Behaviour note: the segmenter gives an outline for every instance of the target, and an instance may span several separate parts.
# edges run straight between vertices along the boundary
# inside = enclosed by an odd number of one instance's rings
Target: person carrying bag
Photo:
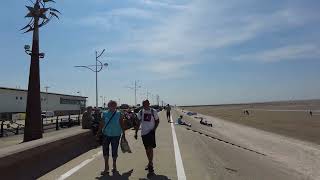
[[[124,124],[123,117],[119,111],[117,111],[117,103],[114,101],[109,101],[108,106],[109,110],[102,113],[102,120],[100,124],[99,130],[97,136],[102,133],[104,138],[103,139],[102,147],[105,164],[105,170],[101,172],[101,175],[108,175],[109,173],[109,147],[111,143],[112,158],[113,160],[113,172],[117,172],[117,163],[116,165],[118,154],[118,150],[120,139],[124,139],[126,142],[125,137],[125,128]],[[122,138],[121,137],[122,134]]]

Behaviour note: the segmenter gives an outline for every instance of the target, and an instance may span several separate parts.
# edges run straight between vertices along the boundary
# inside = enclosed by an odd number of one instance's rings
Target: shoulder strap
[[[102,130],[102,133],[108,125],[109,124],[116,113],[118,111],[115,111],[112,115],[109,120],[106,124]]]
[[[155,110],[151,108],[151,112],[154,119],[156,121],[154,114],[154,112]]]

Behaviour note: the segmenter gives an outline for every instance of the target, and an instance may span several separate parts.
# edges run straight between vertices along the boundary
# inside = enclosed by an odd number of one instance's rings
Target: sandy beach
[[[202,106],[186,106],[180,108],[219,118],[236,123],[263,130],[290,137],[319,144],[320,144],[320,100],[306,100],[302,101],[291,101],[277,102],[261,103],[243,104]],[[248,109],[249,115],[243,112]],[[312,112],[312,117],[310,114],[310,109]]]

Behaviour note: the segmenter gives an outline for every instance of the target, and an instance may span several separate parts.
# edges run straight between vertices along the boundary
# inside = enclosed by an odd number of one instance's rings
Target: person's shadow
[[[118,171],[110,173],[112,174],[112,176],[108,175],[101,175],[100,177],[96,177],[96,179],[101,180],[129,180],[129,178],[131,175],[133,171],[133,169],[129,170],[131,171],[125,172],[121,175],[120,174]]]
[[[147,175],[147,179],[145,178],[139,178],[139,180],[172,180],[167,177],[168,176],[153,174],[155,173],[150,173]]]

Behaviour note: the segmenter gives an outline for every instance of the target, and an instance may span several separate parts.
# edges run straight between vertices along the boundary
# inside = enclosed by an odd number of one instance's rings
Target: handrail
[[[42,125],[43,131],[50,129],[54,129],[59,130],[60,128],[67,127],[69,128],[73,126],[80,126],[80,120],[81,114],[77,114],[79,115],[70,115],[61,117],[57,116],[54,123],[52,119],[51,120],[52,123],[44,123],[44,120],[42,120],[43,124]],[[20,123],[14,122],[13,122],[10,120],[6,120],[0,119],[0,137],[9,136],[9,134],[18,135],[20,131],[24,129],[25,125]],[[9,125],[9,127],[5,129],[5,125]],[[17,127],[12,127],[11,125],[15,125]]]

